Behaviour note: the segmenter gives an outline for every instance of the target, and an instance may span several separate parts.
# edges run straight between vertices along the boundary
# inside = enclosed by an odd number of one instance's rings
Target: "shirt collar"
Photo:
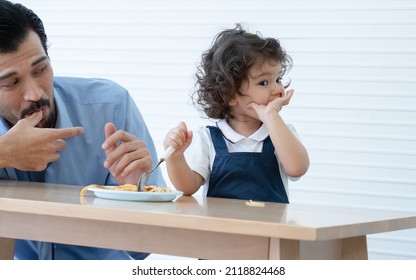
[[[58,114],[57,115],[56,128],[66,128],[73,127],[73,125],[68,113],[67,109],[61,96],[59,92],[55,89],[54,92],[54,96],[55,102],[57,109]]]
[[[262,125],[258,130],[251,135],[247,137],[244,136],[239,134],[232,129],[229,125],[225,119],[220,119],[222,120],[217,121],[216,125],[221,131],[225,138],[232,142],[233,143],[246,139],[252,139],[259,142],[264,141],[265,138],[269,135],[266,127],[263,123]]]
[[[0,135],[6,134],[10,128],[10,126],[7,122],[3,117],[0,117]]]

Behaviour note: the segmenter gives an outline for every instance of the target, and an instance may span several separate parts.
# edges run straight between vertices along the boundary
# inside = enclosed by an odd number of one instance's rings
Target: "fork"
[[[160,158],[158,162],[151,170],[147,172],[143,172],[140,177],[137,184],[137,190],[138,192],[142,192],[147,182],[149,176],[160,164],[166,160],[172,155],[175,150],[172,146],[169,146],[167,150],[165,152],[164,156]]]

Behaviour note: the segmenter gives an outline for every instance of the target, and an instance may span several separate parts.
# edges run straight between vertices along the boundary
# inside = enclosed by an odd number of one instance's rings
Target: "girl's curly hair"
[[[195,90],[192,95],[192,99],[195,107],[199,110],[204,112],[208,118],[216,119],[233,118],[229,103],[238,93],[243,80],[248,78],[249,72],[252,66],[258,63],[261,65],[266,62],[275,63],[281,62],[282,67],[282,77],[292,66],[292,59],[281,46],[279,40],[272,38],[263,38],[260,33],[255,34],[249,33],[242,28],[241,24],[236,24],[235,29],[227,29],[217,34],[213,41],[211,48],[202,54],[202,59],[201,63],[197,68]]]

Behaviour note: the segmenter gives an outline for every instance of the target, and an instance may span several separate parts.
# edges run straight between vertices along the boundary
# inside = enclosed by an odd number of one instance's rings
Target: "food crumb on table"
[[[248,206],[253,207],[265,207],[265,203],[261,202],[258,202],[250,200],[251,201],[247,201],[244,203]]]

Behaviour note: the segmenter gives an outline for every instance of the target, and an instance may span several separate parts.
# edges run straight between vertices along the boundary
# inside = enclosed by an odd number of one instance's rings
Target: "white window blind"
[[[43,19],[50,42],[50,54],[56,75],[100,77],[114,80],[127,88],[133,96],[146,120],[160,155],[163,148],[162,142],[166,132],[180,121],[185,121],[191,129],[206,124],[190,103],[189,95],[193,89],[195,68],[203,51],[209,47],[215,34],[224,28],[232,28],[236,22],[242,22],[253,32],[259,31],[265,36],[278,38],[294,61],[294,69],[289,73],[295,93],[291,103],[282,112],[286,121],[294,124],[310,154],[311,162],[310,171],[300,180],[290,184],[291,202],[335,205],[416,213],[416,1],[357,0],[343,1],[271,0],[249,1],[161,1],[114,1],[92,0],[20,1],[28,5]],[[368,236],[369,259],[416,259],[416,230],[409,230]]]

